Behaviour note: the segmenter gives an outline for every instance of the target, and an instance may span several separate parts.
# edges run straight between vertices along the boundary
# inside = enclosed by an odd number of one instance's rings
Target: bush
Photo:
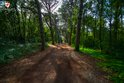
[[[99,48],[99,41],[98,40],[93,38],[93,36],[88,36],[84,41],[84,47],[91,48]]]

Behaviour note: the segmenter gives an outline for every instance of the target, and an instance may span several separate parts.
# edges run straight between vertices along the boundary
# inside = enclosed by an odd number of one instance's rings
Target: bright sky
[[[55,10],[54,12],[57,12],[59,8],[60,8],[62,4],[62,0],[57,0],[59,1],[58,6]]]
[[[59,2],[56,8],[53,12],[59,13],[57,12],[59,8],[60,8],[62,4],[62,0],[58,0],[56,1],[60,1]],[[44,9],[41,9],[42,12],[45,12]]]

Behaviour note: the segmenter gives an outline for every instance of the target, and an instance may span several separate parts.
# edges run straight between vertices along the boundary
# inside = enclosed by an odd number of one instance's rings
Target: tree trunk
[[[71,7],[70,11],[71,9],[70,14],[70,30],[69,41],[69,45],[71,45],[72,41],[72,32],[73,26],[72,17],[73,13],[72,15],[73,11],[73,0],[70,0]]]
[[[96,30],[97,26],[96,21],[97,20],[95,15],[95,24],[93,32],[94,40],[96,39]]]
[[[76,51],[79,51],[80,40],[80,36],[81,32],[80,34],[81,26],[82,15],[83,9],[83,0],[80,0],[80,5],[79,12],[78,21],[76,34],[76,45],[75,43],[76,46],[75,47]]]
[[[112,44],[112,14],[111,15],[110,14],[109,25],[110,29],[109,32],[109,47],[111,50]],[[112,13],[112,8],[113,7],[110,8],[111,12]]]
[[[117,44],[118,42],[117,43],[118,37],[118,32],[119,24],[119,20],[120,12],[119,14],[120,10],[119,7],[120,9],[118,2],[116,8],[115,13],[115,21],[114,25],[115,23],[114,30],[114,49],[116,52],[117,48]]]
[[[102,20],[103,16],[103,0],[102,0],[100,6],[100,10],[99,14],[100,18],[100,22],[99,35],[100,46],[100,50],[102,50],[102,29],[103,31],[102,27],[103,29],[103,24]]]
[[[72,37],[72,27],[73,29],[72,22],[72,16],[71,14],[70,25],[70,29],[69,40],[69,45],[71,45],[72,41],[71,43]]]
[[[41,10],[40,4],[38,0],[35,0],[35,1],[37,5],[38,14],[39,18],[40,30],[41,42],[41,49],[44,50],[45,48],[45,44],[44,31],[43,23],[42,19]]]
[[[110,26],[109,37],[109,47],[111,50],[112,40],[112,26],[111,19],[110,17],[110,21],[109,28]]]
[[[51,12],[49,12],[49,16],[50,24],[50,28],[51,34],[52,42],[53,46],[55,44],[54,39],[54,34],[52,24]]]
[[[24,18],[23,9],[21,7],[21,14],[22,24],[22,28],[21,32],[22,34],[22,38],[20,38],[21,43],[25,43],[25,27]]]

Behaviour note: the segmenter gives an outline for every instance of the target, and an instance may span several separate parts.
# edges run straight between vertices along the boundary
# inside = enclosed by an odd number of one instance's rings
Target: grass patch
[[[80,48],[81,51],[85,53],[89,54],[93,57],[101,60],[102,61],[97,64],[101,69],[109,74],[109,76],[106,76],[115,83],[123,83],[124,81],[124,61],[123,60],[119,60],[114,57],[115,56],[108,55],[104,53],[103,54],[100,50],[96,50],[87,48]]]

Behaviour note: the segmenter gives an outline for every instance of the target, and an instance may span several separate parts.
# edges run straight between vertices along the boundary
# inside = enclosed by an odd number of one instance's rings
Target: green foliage
[[[110,74],[108,77],[114,81],[116,83],[123,83],[124,75],[124,66],[121,64],[124,64],[124,32],[124,19],[123,21],[124,13],[124,5],[123,0],[84,0],[83,2],[83,6],[82,23],[80,33],[81,31],[80,43],[76,43],[85,48],[82,48],[81,46],[80,50],[86,53],[93,55],[91,56],[101,60],[103,61],[99,63],[98,64],[102,69]],[[8,0],[12,3],[10,8],[14,8],[14,11],[8,11],[4,10],[0,11],[0,37],[4,38],[5,39],[0,39],[0,63],[7,63],[15,59],[17,59],[28,53],[30,53],[35,50],[39,48],[37,42],[41,42],[43,37],[41,37],[40,33],[43,34],[38,27],[39,27],[37,5],[36,7],[35,1],[31,0]],[[42,12],[43,18],[43,25],[45,26],[44,31],[45,39],[46,43],[52,43],[52,41],[51,40],[55,38],[55,42],[60,41],[60,42],[65,39],[65,43],[69,43],[69,40],[73,40],[71,41],[73,48],[75,45],[76,34],[76,30],[78,22],[79,8],[80,1],[78,0],[63,0],[63,2],[62,6],[59,10],[59,15],[55,14],[51,11],[50,16],[47,12],[45,13]],[[48,6],[45,6],[41,1],[41,3],[43,9]],[[51,23],[53,30],[49,28],[48,28]],[[56,2],[54,5],[50,4],[52,5],[52,9],[54,9]],[[53,37],[51,37],[51,32],[53,32]],[[70,37],[70,31],[72,35],[71,39]],[[51,19],[52,23],[49,22],[51,17]],[[94,48],[92,49],[87,49],[89,48]],[[106,53],[110,55],[103,54]],[[97,49],[98,50],[93,50],[93,49]],[[41,15],[39,12],[39,16]],[[58,22],[53,22],[56,21]]]
[[[1,45],[0,50],[0,64],[3,64],[11,62],[13,60],[18,59],[25,55],[29,53],[34,52],[40,48],[38,46],[40,45],[37,43],[33,43],[19,44],[14,43],[13,41],[9,42],[6,40],[0,39],[0,47]]]
[[[123,60],[119,60],[114,57],[115,56],[108,55],[104,53],[100,53],[102,52],[99,50],[95,50],[87,48],[81,48],[81,51],[85,52],[83,53],[88,53],[89,54],[93,57],[102,61],[96,64],[101,68],[101,69],[109,74],[109,75],[106,77],[110,79],[115,83],[123,83],[124,81],[124,64],[123,66],[124,62]]]
[[[91,48],[99,48],[99,40],[93,38],[93,36],[88,36],[84,41],[84,47]]]
[[[104,71],[109,73],[108,79],[109,78],[113,81],[115,82],[113,83],[123,83],[124,79],[124,70],[123,72],[124,68],[124,64],[123,66],[124,62],[124,61],[122,61],[114,59],[107,59],[106,61],[98,63],[98,64],[103,70]]]

